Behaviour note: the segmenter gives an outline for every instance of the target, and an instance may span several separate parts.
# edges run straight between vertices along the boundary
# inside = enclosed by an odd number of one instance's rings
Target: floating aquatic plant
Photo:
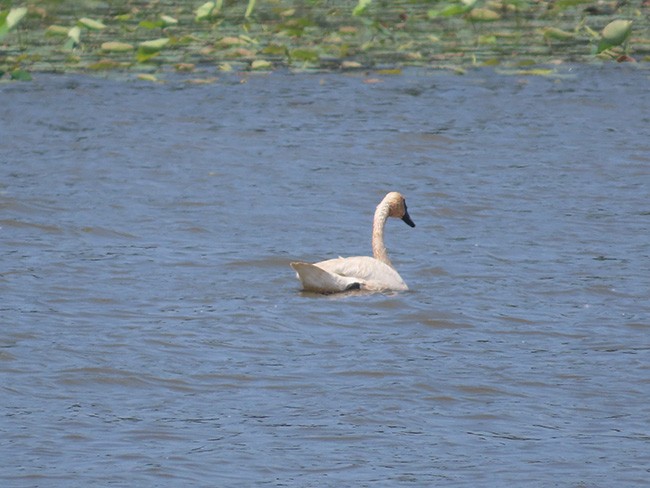
[[[496,21],[501,19],[501,15],[495,11],[487,8],[472,8],[467,14],[467,19],[473,22],[489,22]]]
[[[56,36],[67,37],[68,33],[70,29],[68,27],[57,25],[49,25],[45,31],[45,35],[54,37]]]
[[[139,44],[137,53],[136,58],[138,62],[144,62],[158,55],[161,50],[170,42],[170,38],[160,38],[154,40],[146,41]]]
[[[103,42],[101,46],[101,50],[107,52],[127,52],[131,51],[135,48],[132,44],[116,41],[111,41],[107,42]]]
[[[144,20],[139,23],[138,26],[147,29],[151,30],[156,29],[163,29],[167,27],[178,25],[178,20],[170,16],[162,14],[157,21],[148,20]]]
[[[101,30],[106,28],[106,27],[102,22],[87,18],[80,18],[77,23],[80,27],[84,27],[91,30]]]
[[[477,0],[461,0],[458,2],[452,3],[440,9],[435,9],[429,10],[427,14],[429,18],[447,17],[456,16],[462,15],[468,13],[476,6]]]
[[[266,71],[270,70],[272,67],[272,63],[266,60],[260,59],[252,61],[251,65],[251,69],[253,70]]]
[[[601,53],[606,50],[626,44],[631,34],[632,21],[619,19],[611,22],[602,30],[601,37],[597,50],[597,53]]]
[[[543,31],[543,37],[548,41],[552,40],[565,41],[573,39],[577,36],[575,33],[567,31],[551,26],[552,27],[546,27]]]
[[[269,61],[273,69],[279,66],[363,69],[373,66],[399,69],[402,65],[437,66],[452,69],[461,65],[508,64],[512,66],[524,59],[534,63],[547,61],[550,47],[556,59],[591,60],[593,53],[610,60],[626,54],[631,35],[631,20],[615,20],[601,30],[592,30],[586,23],[594,21],[594,14],[585,10],[586,3],[592,5],[595,0],[550,0],[399,0],[395,2],[364,0],[338,2],[278,0],[226,2],[222,0],[186,2],[131,0],[109,0],[110,14],[95,0],[21,0],[21,7],[0,11],[0,75],[7,77],[16,69],[28,70],[54,66],[56,70],[124,69],[157,57],[158,63],[137,67],[148,72],[170,66],[178,71],[190,71],[189,66],[220,66],[235,69],[252,69],[253,61]],[[636,50],[642,60],[649,60],[650,21],[633,8],[618,5],[611,8],[625,10],[634,20]],[[10,35],[17,30],[20,36]]]
[[[67,36],[68,40],[66,42],[64,46],[65,49],[72,50],[80,45],[81,29],[79,26],[74,26],[68,30]]]
[[[198,8],[195,13],[195,21],[199,22],[212,19],[218,15],[222,8],[223,0],[218,0],[216,1],[209,1],[205,3]]]
[[[244,16],[247,20],[251,15],[254,9],[256,4],[256,0],[249,0],[248,3]]]
[[[355,8],[353,9],[352,14],[354,16],[359,16],[365,14],[372,2],[372,0],[358,0],[358,2]]]
[[[12,71],[11,70],[10,77],[11,79],[17,81],[30,81],[32,80],[32,76],[28,71],[20,69],[16,69]]]
[[[0,12],[0,39],[4,38],[8,33],[11,30],[20,22],[27,13],[27,8],[23,7],[13,8],[6,12]]]
[[[160,17],[160,22],[162,23],[162,27],[167,27],[171,26],[176,25],[178,24],[178,20],[176,18],[163,14]]]

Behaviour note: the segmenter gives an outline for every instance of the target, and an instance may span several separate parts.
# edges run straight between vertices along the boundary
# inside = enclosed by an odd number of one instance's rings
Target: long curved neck
[[[373,222],[372,245],[373,254],[374,258],[386,264],[391,267],[393,267],[388,255],[387,249],[384,244],[384,227],[389,215],[389,206],[383,200],[377,207],[375,213]]]

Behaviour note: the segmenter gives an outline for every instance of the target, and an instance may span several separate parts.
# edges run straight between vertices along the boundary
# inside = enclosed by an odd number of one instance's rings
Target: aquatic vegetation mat
[[[626,61],[648,61],[650,57],[650,4],[646,1],[613,2],[577,0],[472,0],[388,1],[261,0],[190,2],[163,0],[116,0],[105,2],[93,0],[34,0],[20,3],[0,1],[0,77],[27,80],[30,72],[121,71],[154,76],[165,71],[195,72],[204,69],[267,71],[287,67],[294,70],[382,69],[397,72],[403,66],[422,66],[462,70],[472,66],[497,65],[516,67],[563,62]]]

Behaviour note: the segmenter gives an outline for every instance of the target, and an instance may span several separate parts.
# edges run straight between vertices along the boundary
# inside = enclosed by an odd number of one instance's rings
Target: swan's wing
[[[296,272],[304,290],[320,293],[335,293],[355,289],[359,289],[363,282],[357,278],[344,276],[330,272],[313,264],[301,262],[293,262],[289,264]]]
[[[390,266],[372,257],[366,256],[355,256],[357,257],[339,258],[333,259],[316,263],[316,266],[332,274],[355,279],[361,283],[361,288],[369,290],[378,291],[392,290],[395,291],[407,291],[408,287],[396,270]]]

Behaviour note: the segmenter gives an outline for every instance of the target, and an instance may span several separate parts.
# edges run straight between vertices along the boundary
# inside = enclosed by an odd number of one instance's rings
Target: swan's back
[[[394,268],[372,257],[366,256],[357,256],[353,257],[331,259],[314,264],[327,272],[340,276],[354,278],[360,281],[361,288],[376,291],[390,290],[395,291],[405,291],[409,289],[406,284]]]

